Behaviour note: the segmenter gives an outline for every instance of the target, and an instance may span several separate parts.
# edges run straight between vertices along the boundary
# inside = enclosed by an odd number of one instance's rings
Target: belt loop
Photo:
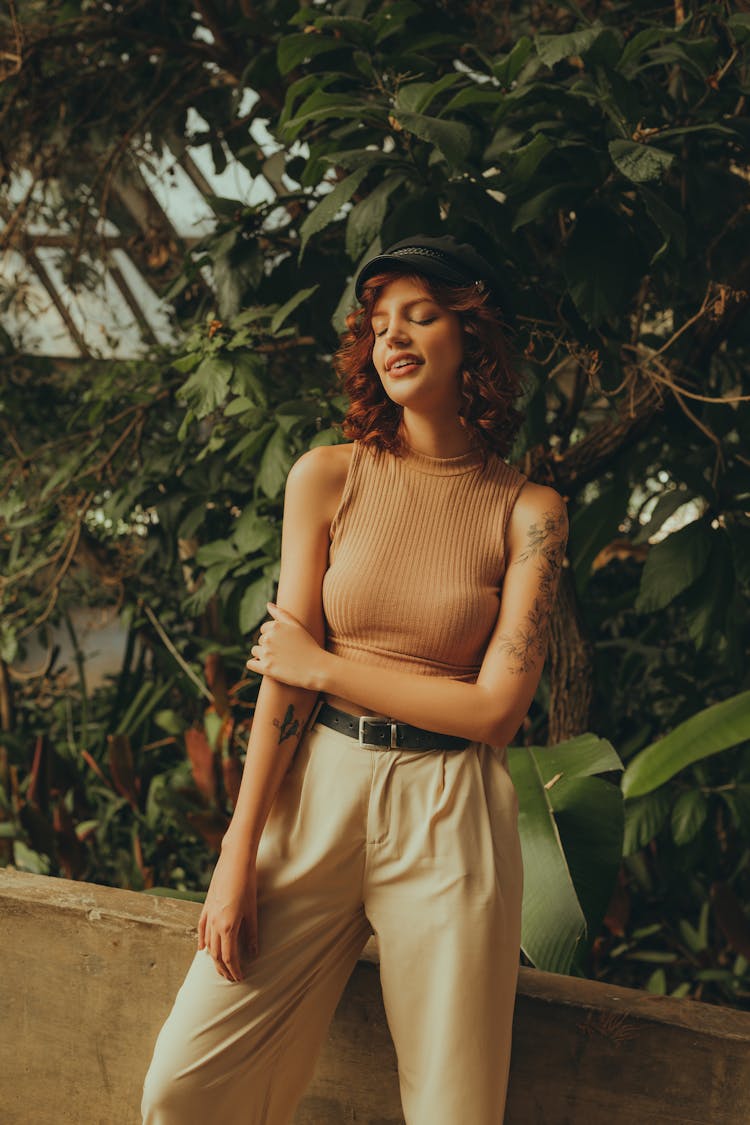
[[[398,729],[397,731],[398,723],[395,721],[391,721],[390,726],[391,730],[390,739],[390,748],[398,748]]]
[[[311,728],[317,720],[319,713],[325,702],[324,698],[321,693],[314,705],[305,728]]]

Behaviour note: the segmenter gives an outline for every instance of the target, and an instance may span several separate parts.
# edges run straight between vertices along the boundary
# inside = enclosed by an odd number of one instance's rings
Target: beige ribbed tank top
[[[483,470],[478,449],[454,457],[436,458],[410,448],[403,457],[354,441],[344,488],[330,528],[329,565],[322,583],[323,608],[327,624],[327,649],[348,659],[420,674],[443,676],[474,683],[498,614],[505,563],[505,531],[511,510],[527,477],[494,455]]]

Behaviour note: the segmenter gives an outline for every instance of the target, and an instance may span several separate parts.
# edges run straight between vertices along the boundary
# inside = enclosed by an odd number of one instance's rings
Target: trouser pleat
[[[230,982],[219,976],[208,951],[197,952],[158,1040],[144,1087],[143,1125],[287,1125],[312,1075],[331,1018],[352,969],[371,930],[378,937],[385,1008],[398,1059],[401,1097],[407,1125],[502,1125],[519,954],[522,877],[517,798],[501,753],[479,742],[460,752],[368,751],[343,734],[316,723],[306,732],[271,812],[258,855],[259,954],[244,982]]]

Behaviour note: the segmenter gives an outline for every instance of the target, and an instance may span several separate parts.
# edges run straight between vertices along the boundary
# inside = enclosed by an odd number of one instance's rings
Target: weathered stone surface
[[[0,949],[3,965],[0,1005],[0,1119],[3,1125],[138,1125],[141,1084],[156,1036],[193,955],[199,905],[5,870],[0,871]],[[506,1125],[600,1125],[743,1125],[750,1120],[750,1014],[529,970],[522,970],[516,1012],[513,1059]],[[295,1125],[402,1125],[395,1057],[383,1012],[372,949],[356,968],[339,1006],[314,1081],[296,1116]]]

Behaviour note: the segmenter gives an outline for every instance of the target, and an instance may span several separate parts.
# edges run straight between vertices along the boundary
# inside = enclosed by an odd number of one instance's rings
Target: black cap
[[[394,244],[382,253],[369,260],[360,270],[355,283],[355,293],[357,300],[361,300],[364,283],[371,277],[379,273],[394,270],[414,272],[451,284],[459,285],[476,284],[480,290],[488,289],[496,302],[512,316],[507,298],[492,267],[471,245],[459,242],[451,235],[433,236],[415,235]]]

